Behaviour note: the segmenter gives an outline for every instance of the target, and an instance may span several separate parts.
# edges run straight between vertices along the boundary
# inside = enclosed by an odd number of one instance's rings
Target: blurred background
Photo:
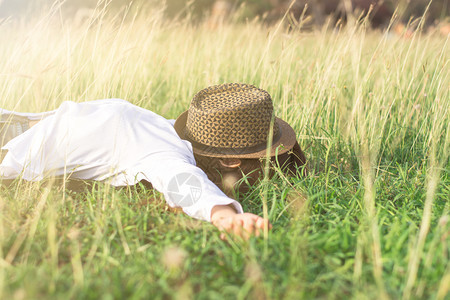
[[[371,9],[370,19],[373,27],[386,27],[395,13],[395,21],[407,24],[421,16],[426,12],[426,25],[431,25],[444,20],[448,21],[450,10],[449,0],[435,0],[431,2],[427,0],[300,0],[191,0],[168,0],[164,2],[151,0],[139,1],[121,0],[68,0],[64,1],[46,0],[0,0],[0,18],[25,18],[49,8],[56,3],[62,3],[61,11],[65,18],[82,16],[96,7],[108,5],[110,11],[133,7],[137,9],[144,6],[165,6],[165,15],[169,18],[190,18],[194,21],[202,21],[219,22],[231,16],[238,21],[244,21],[258,18],[267,23],[272,23],[278,20],[286,14],[288,20],[293,24],[302,20],[303,27],[321,27],[326,22],[331,21],[334,25],[345,22],[349,15],[357,17]]]

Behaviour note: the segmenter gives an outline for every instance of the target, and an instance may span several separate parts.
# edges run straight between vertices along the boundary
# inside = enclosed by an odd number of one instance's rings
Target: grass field
[[[362,21],[337,30],[331,28],[315,31],[286,30],[282,25],[265,26],[257,21],[244,23],[232,22],[213,28],[204,23],[194,25],[188,20],[164,20],[161,9],[150,9],[136,14],[134,9],[112,15],[99,8],[87,21],[62,18],[57,8],[28,21],[4,20],[0,22],[0,106],[10,110],[34,112],[55,109],[64,100],[81,101],[108,98],[121,98],[170,118],[175,118],[187,108],[193,95],[203,87],[228,82],[246,82],[265,89],[272,95],[277,116],[289,122],[297,132],[300,145],[306,152],[311,172],[304,178],[287,178],[280,176],[261,183],[239,199],[245,210],[262,215],[263,205],[274,228],[265,238],[221,241],[219,233],[211,224],[194,220],[182,214],[168,211],[162,196],[151,190],[130,188],[119,190],[100,184],[89,192],[77,193],[49,184],[18,181],[0,189],[0,299],[7,299],[236,299],[450,299],[450,244],[449,85],[449,38],[432,31],[418,30],[408,37],[369,30]]]

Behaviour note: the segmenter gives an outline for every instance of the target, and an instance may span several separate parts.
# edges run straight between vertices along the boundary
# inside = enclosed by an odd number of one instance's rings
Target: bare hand
[[[233,234],[242,238],[247,239],[252,235],[259,236],[265,227],[271,230],[272,226],[268,220],[256,215],[249,213],[244,213],[242,214],[234,214],[230,216],[222,217],[212,221],[213,225],[217,227],[221,231]],[[223,232],[221,238],[225,240],[226,236]]]

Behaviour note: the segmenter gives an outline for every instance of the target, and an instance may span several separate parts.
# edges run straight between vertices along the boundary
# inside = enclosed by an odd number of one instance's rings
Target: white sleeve
[[[227,205],[232,204],[238,213],[243,213],[240,203],[228,197],[212,182],[208,179],[206,174],[201,169],[196,166],[187,158],[177,153],[162,153],[158,155],[151,155],[148,159],[141,161],[140,168],[140,175],[151,183],[155,189],[163,193],[166,201],[172,207],[181,207],[186,214],[194,218],[211,222],[211,209],[217,205]]]

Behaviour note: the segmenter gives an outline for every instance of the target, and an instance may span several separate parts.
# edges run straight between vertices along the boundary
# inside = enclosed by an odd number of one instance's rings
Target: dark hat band
[[[232,83],[212,86],[198,92],[192,100],[189,109],[180,115],[175,122],[174,127],[181,138],[191,142],[195,154],[212,157],[259,158],[268,155],[272,156],[281,154],[292,148],[296,141],[296,135],[291,126],[274,115],[272,99],[267,92],[252,85],[246,84]],[[269,135],[272,131],[273,137],[271,145],[267,144],[270,139]]]
[[[235,148],[215,147],[209,146],[195,141],[190,138],[187,138],[192,145],[195,150],[207,153],[211,155],[239,156],[242,155],[249,154],[262,151],[267,149],[268,144],[266,142],[253,146],[241,148]],[[272,141],[272,144],[276,144],[279,140],[281,135],[281,131],[277,123],[275,125],[277,129]],[[186,128],[183,129],[186,135]]]
[[[224,149],[207,146],[194,141],[190,138],[186,136],[186,123],[188,111],[184,111],[175,121],[174,128],[181,139],[187,140],[191,143],[195,154],[204,156],[213,157],[255,159],[265,157],[270,150],[270,155],[270,156],[274,156],[282,154],[290,150],[296,142],[296,135],[292,127],[284,121],[278,118],[275,119],[275,123],[279,129],[279,134],[275,134],[272,144],[270,149],[267,148],[267,143],[262,143],[255,147],[252,151],[239,148],[241,152],[234,151],[228,148],[224,148]],[[197,145],[202,148],[203,149],[198,149]],[[224,154],[223,152],[226,152],[230,154]],[[214,154],[210,151],[216,152]],[[242,152],[249,152],[240,154]]]

